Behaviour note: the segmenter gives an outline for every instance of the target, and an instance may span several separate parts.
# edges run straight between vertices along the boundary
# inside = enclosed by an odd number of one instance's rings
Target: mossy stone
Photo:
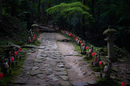
[[[32,24],[31,28],[32,27],[38,27],[38,24]]]
[[[117,30],[113,29],[108,29],[104,31],[103,34],[113,34],[117,32]]]

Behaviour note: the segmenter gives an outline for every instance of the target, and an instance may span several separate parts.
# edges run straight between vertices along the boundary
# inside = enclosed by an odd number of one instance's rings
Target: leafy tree
[[[84,5],[80,2],[74,2],[72,3],[67,3],[69,4],[65,3],[62,3],[58,5],[56,5],[47,9],[46,12],[49,14],[53,14],[57,17],[59,17],[64,16],[66,20],[68,17],[69,19],[69,16],[73,14],[77,16],[77,15],[81,14],[80,15],[88,16],[86,17],[89,18],[93,19],[91,14],[87,11],[91,10],[86,6]],[[81,23],[81,22],[79,19],[80,23]]]

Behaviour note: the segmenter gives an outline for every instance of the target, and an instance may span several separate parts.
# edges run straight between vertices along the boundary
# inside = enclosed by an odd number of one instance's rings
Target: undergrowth
[[[4,76],[0,81],[0,86],[12,86],[15,78],[18,74],[19,75],[23,68],[24,67],[22,67],[24,63],[25,57],[22,57],[21,60],[22,61],[17,61],[17,65],[13,64],[15,65],[11,68],[11,74],[10,75],[8,74],[4,75]],[[21,52],[21,55],[24,56],[26,53],[27,52]],[[1,69],[0,68],[0,70],[1,70]],[[8,71],[9,71],[9,70],[8,69]]]

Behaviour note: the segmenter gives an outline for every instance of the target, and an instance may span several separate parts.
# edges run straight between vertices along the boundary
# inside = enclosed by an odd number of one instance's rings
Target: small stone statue
[[[3,64],[3,74],[7,74],[7,71],[9,67],[8,63],[8,59],[5,59],[4,63]]]
[[[81,54],[86,54],[86,45],[84,41],[83,42],[81,45]]]
[[[110,78],[111,68],[111,62],[108,58],[105,66],[104,69],[105,74],[105,78]]]
[[[92,48],[90,48],[89,51],[89,58],[92,59]]]
[[[109,69],[108,65],[105,65],[104,70],[105,73],[107,73]]]
[[[32,40],[30,36],[28,42],[28,43],[32,43]]]
[[[80,40],[78,38],[77,44],[80,46]]]

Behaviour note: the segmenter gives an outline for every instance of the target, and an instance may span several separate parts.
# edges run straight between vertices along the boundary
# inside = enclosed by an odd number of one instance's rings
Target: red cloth
[[[101,64],[101,60],[99,63],[99,66],[101,66],[102,62]]]
[[[12,63],[14,61],[14,57],[12,57],[11,59]]]
[[[17,51],[16,52],[15,50],[14,55],[17,55]]]
[[[19,48],[19,52],[21,52],[21,48]]]
[[[97,63],[98,59],[98,57],[96,55],[94,62]]]
[[[125,83],[123,82],[122,81],[121,86],[125,86]]]

